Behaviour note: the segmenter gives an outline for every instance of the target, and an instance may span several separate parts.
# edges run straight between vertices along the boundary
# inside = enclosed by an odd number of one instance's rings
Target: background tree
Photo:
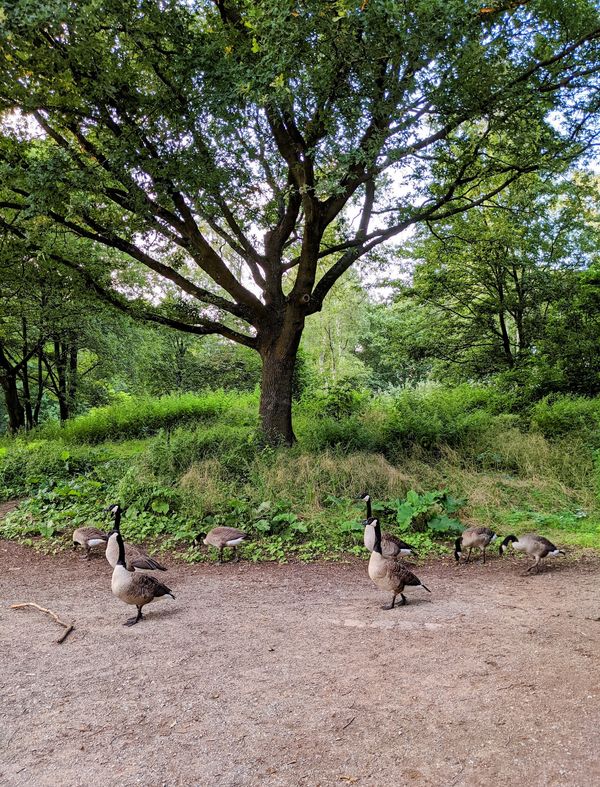
[[[598,100],[600,22],[594,2],[495,3],[487,7],[465,0],[411,0],[405,3],[307,0],[285,3],[250,0],[105,2],[65,5],[54,0],[39,6],[20,0],[6,4],[1,39],[0,108],[34,119],[46,142],[6,134],[1,146],[4,228],[36,247],[45,247],[35,216],[44,217],[55,241],[59,230],[111,251],[102,267],[67,249],[52,251],[52,259],[77,270],[104,299],[126,310],[134,299],[137,314],[192,334],[218,334],[258,351],[262,362],[260,414],[267,438],[292,443],[291,397],[294,362],[307,316],[319,311],[334,283],[356,260],[415,223],[439,220],[486,203],[525,171],[552,165],[558,156],[574,155],[588,145]],[[157,277],[169,281],[179,292],[178,302],[162,309],[155,296]],[[123,282],[138,265],[150,272],[145,289],[133,293]],[[346,214],[345,237],[331,247],[323,243],[326,229]]]
[[[3,390],[9,432],[13,433],[24,427],[29,429],[38,424],[45,398],[53,400],[57,406],[61,422],[70,417],[78,406],[80,387],[84,386],[89,375],[106,373],[112,364],[107,361],[114,349],[111,338],[120,333],[119,340],[123,342],[123,319],[82,287],[81,277],[70,269],[58,267],[38,252],[32,253],[27,244],[9,233],[4,236],[0,245],[0,384]]]
[[[562,179],[557,183],[534,176],[526,176],[496,197],[493,204],[424,228],[411,246],[411,252],[417,261],[413,274],[413,289],[402,301],[407,309],[410,302],[427,325],[419,332],[424,342],[425,355],[442,363],[441,370],[455,379],[480,379],[503,372],[522,383],[531,374],[533,387],[543,386],[540,376],[544,366],[550,386],[550,367],[557,363],[557,342],[570,349],[571,361],[578,353],[578,336],[590,335],[590,328],[577,323],[595,322],[592,302],[584,293],[590,290],[582,287],[600,251],[595,219],[596,193],[593,182],[579,175],[571,181]],[[547,356],[552,342],[555,346],[553,360]]]

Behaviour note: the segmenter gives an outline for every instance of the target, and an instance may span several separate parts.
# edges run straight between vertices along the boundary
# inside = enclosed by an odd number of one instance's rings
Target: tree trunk
[[[43,352],[40,346],[37,356],[37,388],[36,399],[33,414],[33,422],[36,427],[39,423],[39,417],[43,395],[44,390],[43,369]]]
[[[259,410],[263,434],[269,444],[291,446],[296,440],[292,425],[292,386],[295,363],[301,336],[301,328],[278,338],[276,342],[260,350],[262,361],[261,393]]]
[[[67,390],[67,353],[66,344],[56,338],[54,341],[54,355],[56,368],[57,382],[57,396],[59,404],[59,416],[62,424],[69,418],[69,406]]]
[[[69,416],[72,416],[75,410],[78,378],[77,379],[78,359],[78,349],[76,341],[73,339],[69,349],[69,362],[68,385],[68,391],[67,395],[68,399]]]
[[[33,410],[31,400],[31,395],[29,381],[27,363],[22,372],[21,380],[22,378],[23,398],[25,407],[26,427],[28,431],[32,429],[34,425],[33,414]]]
[[[21,371],[22,387],[26,421],[26,430],[31,430],[33,426],[33,416],[29,378],[28,364],[26,361]],[[26,318],[22,316],[23,358],[27,357],[29,353],[28,340],[27,323]]]
[[[17,385],[17,375],[3,374],[1,380],[2,387],[4,391],[6,409],[8,414],[8,431],[12,434],[16,433],[25,426],[24,409],[19,397]]]

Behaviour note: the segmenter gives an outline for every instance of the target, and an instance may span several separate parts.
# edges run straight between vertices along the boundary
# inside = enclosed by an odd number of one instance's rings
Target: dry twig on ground
[[[63,643],[74,628],[73,624],[69,624],[64,622],[52,611],[33,602],[28,602],[24,603],[10,605],[13,610],[26,607],[33,607],[49,615],[54,618],[56,622],[63,626],[66,630],[62,636],[56,641],[57,645]]]

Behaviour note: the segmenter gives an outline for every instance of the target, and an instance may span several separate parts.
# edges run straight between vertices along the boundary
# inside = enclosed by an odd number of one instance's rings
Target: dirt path
[[[163,600],[148,608],[147,620],[128,630],[121,625],[131,611],[110,594],[110,570],[102,557],[87,564],[69,553],[47,558],[9,542],[0,542],[0,624],[2,723],[0,730],[0,785],[70,786],[241,785],[436,785],[599,785],[600,760],[597,738],[600,719],[600,560],[556,561],[544,575],[523,577],[524,562],[513,559],[457,568],[448,560],[422,566],[418,572],[434,593],[415,591],[407,607],[387,612],[378,607],[387,599],[368,581],[365,564],[173,566],[167,577],[177,600]],[[63,630],[36,610],[10,610],[10,602],[40,602],[77,626],[63,646],[52,642]]]

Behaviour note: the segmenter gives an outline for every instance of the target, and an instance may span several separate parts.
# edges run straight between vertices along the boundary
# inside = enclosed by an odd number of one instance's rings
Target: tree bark
[[[59,416],[62,424],[69,418],[69,404],[67,390],[67,352],[66,343],[61,342],[59,338],[54,338],[54,356],[57,380],[56,392],[59,405]]]
[[[269,444],[291,446],[296,440],[292,425],[292,389],[294,369],[304,321],[299,324],[286,327],[275,341],[259,349],[262,360],[261,393],[259,411],[263,435]]]
[[[26,362],[21,371],[21,376],[23,396],[23,400],[25,409],[26,427],[28,431],[32,429],[33,425],[33,416],[29,378],[28,364]],[[29,352],[28,341],[27,322],[24,316],[22,322],[23,349],[22,350],[23,358],[27,357]]]
[[[23,406],[20,400],[17,385],[17,374],[3,374],[0,378],[0,382],[4,391],[5,403],[8,416],[8,430],[10,434],[15,434],[25,426],[25,415]]]
[[[77,392],[78,376],[77,378],[78,362],[78,348],[76,340],[73,337],[69,349],[69,360],[68,383],[68,390],[67,394],[68,400],[69,415],[72,416],[75,410]]]
[[[40,346],[37,356],[37,389],[35,405],[33,411],[33,423],[36,427],[39,422],[39,417],[44,391],[43,368],[43,352]]]

